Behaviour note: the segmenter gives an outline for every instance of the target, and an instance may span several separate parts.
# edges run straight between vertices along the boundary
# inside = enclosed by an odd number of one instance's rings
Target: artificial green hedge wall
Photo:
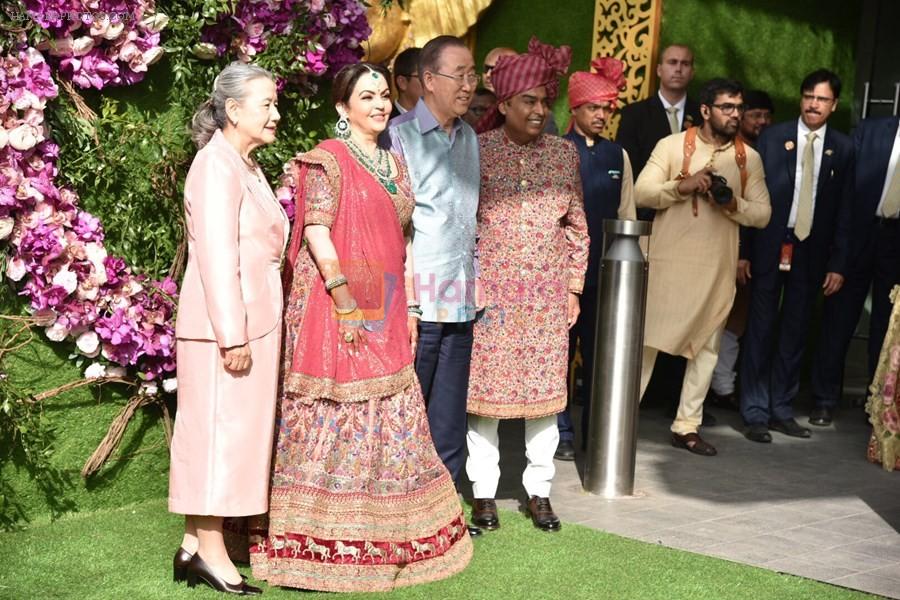
[[[747,86],[767,90],[776,102],[776,120],[791,119],[798,115],[799,84],[805,74],[819,67],[831,68],[841,76],[844,86],[839,109],[832,122],[839,129],[849,131],[855,68],[854,57],[860,13],[859,3],[833,0],[664,0],[660,47],[673,43],[686,43],[694,49],[696,57],[695,89],[703,80],[716,76],[729,76],[739,79]],[[568,44],[573,48],[572,70],[585,70],[590,63],[594,24],[594,0],[495,0],[477,26],[476,62],[480,65],[486,52],[495,46],[510,46],[523,52],[532,33],[551,45]],[[553,111],[561,128],[569,121],[565,82]]]

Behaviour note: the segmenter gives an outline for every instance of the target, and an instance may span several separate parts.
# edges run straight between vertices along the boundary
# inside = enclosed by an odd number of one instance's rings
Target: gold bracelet
[[[342,315],[346,315],[351,314],[358,309],[358,305],[356,301],[352,299],[351,306],[346,308],[341,308],[335,305],[334,309],[337,314]]]

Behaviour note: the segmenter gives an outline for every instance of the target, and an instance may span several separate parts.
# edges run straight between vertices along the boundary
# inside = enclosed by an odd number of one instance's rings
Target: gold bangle
[[[342,315],[346,315],[351,314],[358,309],[358,305],[356,301],[352,299],[351,306],[346,308],[342,308],[335,305],[334,309],[337,314]]]

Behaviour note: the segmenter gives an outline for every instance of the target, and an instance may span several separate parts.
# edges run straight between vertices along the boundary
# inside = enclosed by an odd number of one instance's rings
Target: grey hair
[[[202,103],[194,113],[191,123],[191,138],[199,150],[209,142],[216,130],[223,129],[227,121],[225,106],[227,100],[231,98],[239,102],[243,99],[246,93],[246,84],[253,79],[264,78],[274,81],[273,75],[267,70],[256,65],[238,62],[232,62],[223,69],[215,79],[213,86],[213,91],[209,98]]]

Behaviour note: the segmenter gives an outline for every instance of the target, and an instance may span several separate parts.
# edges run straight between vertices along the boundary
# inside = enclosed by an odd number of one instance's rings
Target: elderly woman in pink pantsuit
[[[290,226],[284,212],[251,154],[257,147],[274,141],[279,116],[275,83],[267,70],[234,62],[217,77],[211,97],[197,110],[192,123],[194,141],[199,149],[186,179],[184,198],[189,256],[181,292],[176,329],[178,361],[178,406],[171,452],[169,511],[186,515],[184,540],[173,561],[175,581],[186,579],[192,588],[199,580],[219,591],[245,595],[262,593],[260,589],[245,584],[227,554],[222,534],[223,518],[261,514],[267,511],[279,363],[282,310],[280,264]]]

